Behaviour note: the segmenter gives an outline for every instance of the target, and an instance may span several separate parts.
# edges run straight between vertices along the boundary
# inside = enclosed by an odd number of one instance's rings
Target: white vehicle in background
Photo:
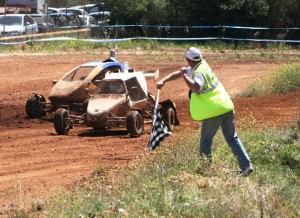
[[[103,24],[101,25],[105,24],[104,25],[109,23],[110,19],[110,17],[111,13],[108,11],[98,11],[100,12],[95,12],[89,13],[89,16],[91,16],[95,18],[96,19],[98,24]]]
[[[39,32],[39,33],[43,33],[47,32],[54,31],[57,27],[51,17],[47,14],[43,14],[39,13],[40,14],[32,14],[30,15],[36,22],[38,26]]]
[[[25,14],[9,14],[5,15],[0,15],[0,35],[9,36],[21,35],[30,34],[35,34],[39,32],[37,24],[34,19],[30,16]]]
[[[53,20],[55,24],[56,25],[60,27],[65,26],[82,26],[83,24],[82,20],[80,18],[77,14],[71,13],[67,13],[62,12],[58,13],[53,13],[48,15],[53,19]]]
[[[61,9],[52,7],[48,7],[47,12],[49,15],[52,14],[56,14],[56,13],[60,14],[61,13]]]
[[[60,11],[63,13],[72,13],[76,14],[80,16],[81,15],[88,15],[88,14],[84,9],[74,8],[60,8]]]
[[[105,7],[105,4],[104,3],[100,3],[98,4],[91,4],[79,5],[71,7],[72,8],[83,9],[89,13],[103,11]]]
[[[83,23],[83,26],[86,27],[91,28],[89,27],[94,27],[98,26],[98,22],[97,21],[94,17],[87,15],[79,15],[79,16]]]

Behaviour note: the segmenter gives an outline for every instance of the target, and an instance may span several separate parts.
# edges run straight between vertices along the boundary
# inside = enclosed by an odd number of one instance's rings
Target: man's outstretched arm
[[[166,82],[177,79],[181,77],[181,71],[173,71],[175,72],[171,73],[159,81],[157,83],[157,89],[161,89],[164,85]]]

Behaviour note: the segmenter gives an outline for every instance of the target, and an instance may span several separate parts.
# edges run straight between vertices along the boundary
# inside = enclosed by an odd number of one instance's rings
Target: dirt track
[[[25,112],[25,101],[34,92],[48,96],[51,88],[51,80],[60,78],[66,72],[72,68],[84,62],[106,59],[109,50],[101,52],[92,53],[41,55],[43,54],[17,55],[0,55],[0,79],[1,83],[0,92],[0,161],[0,216],[3,209],[10,207],[19,207],[47,195],[59,187],[70,187],[78,182],[87,178],[99,167],[108,167],[127,164],[131,160],[144,154],[144,149],[149,138],[150,128],[148,123],[145,128],[145,134],[138,138],[129,138],[125,131],[120,130],[110,131],[106,133],[95,133],[85,127],[74,127],[66,137],[57,135],[53,127],[51,114],[41,119],[27,119]],[[275,123],[276,125],[296,120],[298,103],[300,99],[300,90],[286,95],[278,95],[259,98],[235,99],[238,120],[247,114],[253,113],[261,124]],[[259,79],[265,74],[278,67],[280,63],[252,61],[248,62],[243,61],[227,62],[221,61],[224,54],[206,53],[206,58],[219,78],[233,97],[242,90],[244,86],[254,79]],[[161,76],[176,70],[181,66],[185,65],[184,58],[179,57],[183,51],[164,52],[156,53],[121,51],[116,54],[119,61],[128,60],[132,67],[139,70],[152,71],[160,68]],[[188,111],[187,89],[182,80],[167,84],[161,91],[161,100],[169,98],[175,101],[177,105],[178,114],[181,125],[177,127],[175,131],[182,131],[184,126],[191,122]],[[155,83],[149,80],[149,90],[156,95]]]

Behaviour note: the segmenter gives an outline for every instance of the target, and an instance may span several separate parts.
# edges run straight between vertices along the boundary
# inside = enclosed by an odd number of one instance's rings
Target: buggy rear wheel
[[[167,108],[167,109],[162,111],[162,117],[166,124],[172,132],[174,130],[175,122],[175,112],[173,108]]]
[[[40,95],[32,95],[26,102],[26,113],[29,118],[38,118],[42,117],[46,115],[46,110],[45,112],[46,106],[46,102],[44,97]]]
[[[72,123],[70,118],[69,113],[66,109],[62,108],[58,108],[60,109],[57,109],[54,115],[54,127],[56,131],[59,135],[63,135],[68,133],[70,128],[72,127]]]
[[[138,137],[139,136],[143,133],[144,129],[144,121],[142,116],[139,112],[134,110],[135,111],[130,111],[127,115],[126,119],[126,123],[127,131],[129,132],[130,136],[134,137]]]

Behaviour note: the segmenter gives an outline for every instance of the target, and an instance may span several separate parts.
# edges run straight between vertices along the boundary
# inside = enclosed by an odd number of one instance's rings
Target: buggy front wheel
[[[68,110],[67,110],[63,108],[58,108],[60,109],[57,109],[54,115],[54,127],[56,131],[59,135],[63,135],[68,133],[72,126],[72,122],[70,118]]]
[[[126,123],[127,131],[129,132],[130,136],[134,137],[138,137],[139,136],[143,133],[144,129],[144,121],[142,116],[140,112],[133,110],[135,111],[130,111],[127,115],[126,119]]]
[[[167,109],[162,111],[162,117],[169,129],[172,131],[174,130],[175,122],[175,113],[174,109],[170,107],[171,108],[167,108]]]

